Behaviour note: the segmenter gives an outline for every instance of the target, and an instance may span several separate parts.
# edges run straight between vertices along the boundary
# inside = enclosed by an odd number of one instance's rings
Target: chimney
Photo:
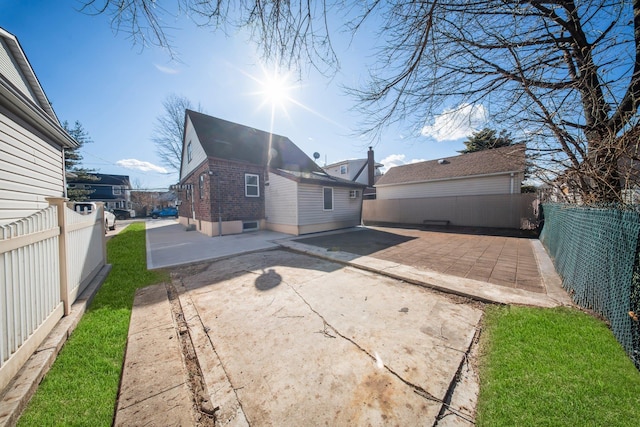
[[[373,152],[372,147],[369,147],[367,163],[368,171],[368,185],[369,187],[373,187],[374,183],[375,167],[374,154],[374,150]]]

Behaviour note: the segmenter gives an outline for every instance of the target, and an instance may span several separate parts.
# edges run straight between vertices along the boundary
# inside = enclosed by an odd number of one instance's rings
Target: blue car
[[[155,209],[151,212],[151,216],[154,220],[160,217],[178,217],[178,212],[177,208],[173,207],[164,207],[166,208],[159,209]]]

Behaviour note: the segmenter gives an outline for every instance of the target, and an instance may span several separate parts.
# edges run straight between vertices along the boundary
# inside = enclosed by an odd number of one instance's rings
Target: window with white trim
[[[192,146],[191,141],[190,141],[187,146],[187,157],[188,163],[192,161]]]
[[[255,174],[245,174],[245,197],[259,197],[259,175]]]
[[[323,187],[323,210],[328,211],[334,210],[333,209],[333,188],[329,187]]]
[[[199,195],[200,199],[203,199],[204,197],[204,175],[201,174],[199,177]]]
[[[112,186],[112,194],[115,195],[120,195],[122,194],[120,186]]]
[[[340,168],[340,174],[347,174],[348,170],[347,165],[341,165]]]

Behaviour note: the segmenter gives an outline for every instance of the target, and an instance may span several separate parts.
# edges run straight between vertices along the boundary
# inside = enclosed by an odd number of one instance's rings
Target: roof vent
[[[448,164],[449,162],[445,159],[439,159],[438,162],[438,164]]]

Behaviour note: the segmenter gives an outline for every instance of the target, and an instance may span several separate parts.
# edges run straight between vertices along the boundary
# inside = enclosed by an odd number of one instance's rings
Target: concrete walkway
[[[330,425],[386,424],[456,426],[472,426],[477,382],[466,360],[482,311],[471,300],[548,307],[572,304],[539,240],[521,240],[530,246],[540,287],[530,290],[448,274],[379,257],[379,253],[362,255],[305,243],[304,238],[265,232],[210,238],[176,224],[156,222],[147,230],[149,268],[156,268],[182,263],[188,266],[173,269],[172,282],[139,290],[135,300],[115,425],[303,425],[323,423]],[[358,228],[333,235],[354,240],[366,229]],[[457,379],[469,377],[466,391],[456,391]],[[470,299],[454,300],[452,294]],[[420,286],[405,286],[402,281]],[[212,262],[194,264],[204,259]]]
[[[291,237],[290,235],[269,231],[263,231],[233,235],[210,237],[196,231],[186,231],[186,228],[174,219],[146,220],[147,269],[165,268],[211,260],[219,259],[243,253],[272,249],[279,247],[274,241],[280,239]]]

